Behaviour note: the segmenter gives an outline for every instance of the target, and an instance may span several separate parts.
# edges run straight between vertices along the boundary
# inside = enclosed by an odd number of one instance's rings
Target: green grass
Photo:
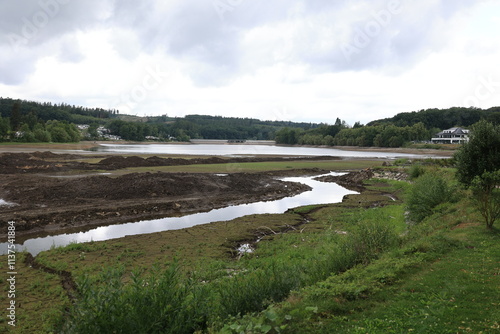
[[[237,163],[221,164],[200,164],[180,166],[146,167],[128,168],[116,171],[112,171],[113,174],[119,174],[137,172],[155,172],[159,171],[166,172],[212,173],[224,173],[247,172],[256,172],[275,171],[295,169],[302,169],[317,168],[334,171],[361,169],[381,165],[381,161],[367,160],[358,159],[360,160],[302,161],[288,161],[266,162]]]
[[[259,311],[288,297],[290,292],[323,281],[332,275],[364,262],[376,258],[386,250],[397,246],[399,231],[404,223],[402,219],[392,219],[389,215],[402,215],[402,205],[397,207],[384,207],[367,210],[360,208],[338,220],[348,232],[347,236],[331,227],[331,220],[341,218],[338,214],[324,215],[315,222],[317,230],[306,232],[298,228],[285,233],[279,233],[279,226],[288,227],[283,217],[300,222],[296,214],[292,213],[281,215],[255,215],[230,222],[227,226],[234,226],[239,221],[253,222],[254,236],[245,237],[240,231],[234,240],[226,238],[225,245],[233,247],[247,238],[255,238],[255,231],[268,228],[274,231],[259,242],[254,253],[238,257],[237,261],[222,262],[205,258],[204,264],[198,263],[184,276],[175,264],[163,267],[166,273],[176,272],[175,278],[169,273],[163,281],[163,270],[149,276],[150,270],[144,267],[138,271],[144,274],[128,276],[124,267],[135,268],[130,262],[134,257],[120,258],[121,267],[94,274],[87,271],[78,275],[83,296],[79,305],[74,311],[72,323],[68,324],[70,331],[97,332],[106,331],[108,327],[117,329],[123,333],[135,333],[138,328],[147,328],[146,324],[159,324],[151,331],[162,332],[188,333],[212,324],[217,328],[222,328],[227,317]],[[178,287],[181,294],[173,297],[162,297],[167,291],[161,290],[163,285]],[[204,242],[197,245],[204,247],[212,243],[203,232]],[[135,248],[128,242],[125,252],[130,256]],[[303,214],[314,209],[315,213],[328,208],[310,208],[303,209]],[[138,255],[138,261],[144,261],[146,255],[153,255],[147,252]],[[95,244],[86,249],[86,257],[90,257]],[[83,251],[74,246],[69,253]],[[43,253],[41,260],[47,260],[48,253]],[[120,255],[125,253],[121,246],[114,253],[122,249]],[[337,206],[340,212],[346,210],[341,206]],[[166,306],[161,302],[166,300],[170,300]],[[61,256],[67,254],[56,249]],[[329,207],[327,212],[332,213],[333,207]],[[183,255],[185,250],[178,249]]]
[[[498,333],[500,329],[500,261],[500,234],[498,230],[491,232],[478,222],[478,215],[470,209],[470,203],[465,200],[457,204],[452,204],[444,212],[438,212],[403,236],[400,247],[390,249],[371,262],[359,265],[295,292],[284,302],[272,306],[266,311],[234,319],[224,327],[224,333],[238,333],[237,329],[260,327],[254,333],[268,333],[260,328],[271,328],[270,333],[466,333]]]
[[[190,333],[211,324],[216,324],[230,316],[259,311],[288,297],[291,291],[322,281],[332,275],[379,256],[385,250],[397,246],[398,240],[394,222],[387,222],[383,208],[372,210],[381,214],[362,215],[349,224],[347,236],[328,229],[321,233],[304,234],[297,231],[284,234],[273,234],[273,238],[261,241],[255,253],[242,257],[236,262],[228,262],[224,267],[214,267],[191,271],[187,277],[181,275],[176,265],[168,266],[166,270],[144,276],[133,274],[129,285],[122,282],[123,269],[105,271],[101,276],[80,276],[81,301],[74,311],[72,320],[68,325],[71,332],[106,332],[112,328],[122,333],[150,332],[157,333],[169,332],[176,333]]]
[[[71,332],[109,332],[112,328],[122,333],[154,332],[261,333],[494,333],[499,331],[500,244],[498,231],[492,233],[479,223],[479,217],[467,199],[442,205],[420,224],[408,226],[405,221],[404,193],[411,187],[405,182],[372,180],[366,183],[368,190],[360,195],[351,196],[342,204],[302,207],[282,215],[251,215],[228,222],[218,222],[189,229],[126,237],[122,239],[71,245],[41,253],[37,258],[44,265],[70,271],[78,280],[82,294],[79,305],[73,309],[73,321],[66,324]],[[31,318],[31,312],[40,311],[35,305],[23,314],[27,333],[33,332],[34,323],[42,323],[42,333],[61,320],[62,310],[68,301],[57,285],[57,277],[47,276],[47,280],[33,269],[26,268],[26,281],[21,284],[24,294],[46,296],[53,299],[44,316]],[[241,243],[254,241],[261,236],[253,253],[238,256],[234,248]],[[379,193],[398,195],[396,202]],[[302,225],[304,215],[311,220]]]
[[[498,261],[500,257],[499,234],[485,231],[483,226],[466,227],[467,237],[461,236],[457,239],[463,239],[464,244],[451,248],[448,252],[435,259],[428,265],[421,265],[418,271],[406,277],[397,286],[388,286],[371,297],[372,306],[355,313],[345,318],[335,316],[324,331],[332,330],[349,333],[385,333],[390,332],[401,333],[405,332],[426,333],[498,333],[500,329],[500,266]],[[449,232],[449,238],[456,238],[460,232]]]
[[[71,306],[68,298],[60,283],[60,278],[56,275],[46,273],[36,270],[24,263],[24,253],[18,253],[16,260],[16,327],[11,327],[6,322],[11,320],[6,318],[6,312],[2,311],[0,314],[0,333],[49,333],[60,324],[65,308]],[[2,283],[2,287],[0,295],[0,303],[3,311],[8,306],[9,300],[7,294],[8,289],[7,284]],[[2,280],[7,279],[7,256],[0,256],[0,268]]]

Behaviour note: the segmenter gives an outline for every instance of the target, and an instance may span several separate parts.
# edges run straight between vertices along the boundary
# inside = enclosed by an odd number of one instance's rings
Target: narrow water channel
[[[283,213],[289,209],[306,205],[336,203],[341,202],[343,197],[348,194],[357,193],[346,189],[334,183],[327,183],[314,180],[318,176],[296,177],[281,178],[285,181],[298,182],[308,185],[313,189],[295,196],[272,201],[262,202],[231,206],[210,211],[178,217],[170,217],[159,219],[112,225],[99,227],[85,232],[53,235],[39,238],[28,239],[21,245],[17,245],[17,251],[26,250],[34,256],[43,251],[48,250],[52,247],[64,246],[74,242],[78,243],[94,241],[102,241],[124,237],[128,235],[136,235],[182,229],[218,221],[228,221],[240,217],[253,214],[260,214]],[[0,254],[5,254],[7,250],[7,243],[1,243],[0,248]]]

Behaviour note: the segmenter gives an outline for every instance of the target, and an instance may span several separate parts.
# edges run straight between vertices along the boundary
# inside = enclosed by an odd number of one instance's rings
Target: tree
[[[474,196],[475,203],[484,219],[487,227],[491,229],[494,223],[500,216],[500,170],[493,172],[485,172],[480,176],[476,176],[472,182],[471,186]]]
[[[10,130],[10,127],[8,119],[0,117],[0,141],[3,141],[8,134]]]
[[[457,167],[457,179],[464,185],[471,188],[473,193],[475,203],[485,221],[487,227],[492,228],[495,221],[500,215],[500,125],[494,125],[487,121],[483,120],[472,126],[472,132],[470,141],[462,146],[455,156]]]
[[[91,123],[88,129],[89,140],[90,139],[94,140],[99,138],[99,134],[97,130],[99,126],[99,124],[97,123]]]
[[[15,102],[12,108],[12,110],[10,120],[11,129],[14,131],[20,130],[19,129],[21,125],[21,117],[20,104],[19,102]]]
[[[40,124],[35,125],[33,132],[36,141],[41,142],[50,142],[52,141],[50,133],[45,129],[44,125]]]
[[[48,121],[46,126],[47,130],[50,134],[50,137],[53,142],[61,142],[59,143],[68,142],[78,142],[80,139],[80,135],[78,130],[74,124],[70,124],[66,122],[52,121]]]
[[[354,123],[353,128],[354,129],[363,127],[363,125],[358,121]]]
[[[492,123],[482,120],[474,125],[471,130],[470,142],[464,144],[455,155],[457,170],[457,176],[459,181],[468,188],[471,184],[475,177],[483,175],[484,172],[493,172],[500,169],[500,125],[493,125]]]
[[[29,125],[25,123],[24,122],[20,129],[20,135],[21,133],[20,139],[21,141],[26,142],[36,142],[36,139],[33,133],[30,129]]]

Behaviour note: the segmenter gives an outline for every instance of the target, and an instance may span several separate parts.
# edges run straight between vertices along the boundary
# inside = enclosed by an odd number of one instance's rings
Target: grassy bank
[[[19,310],[19,333],[50,333],[50,328],[71,333],[190,333],[195,331],[213,333],[467,333],[493,333],[499,330],[500,242],[498,232],[487,231],[470,202],[464,198],[437,206],[421,223],[409,226],[406,222],[406,197],[411,187],[407,182],[372,180],[366,183],[368,190],[339,204],[298,208],[281,215],[254,215],[183,230],[128,237],[111,241],[71,245],[41,253],[36,260],[43,266],[69,272],[77,283],[80,294],[76,305],[72,307],[58,276],[31,268],[20,260],[19,301],[24,305]],[[236,247],[246,241],[255,247],[253,253],[239,254]],[[2,256],[0,270],[5,271],[6,258]],[[5,303],[5,297],[0,295],[0,302]]]
[[[487,230],[468,200],[442,206],[432,215],[400,237],[398,246],[391,248],[368,261],[364,261],[345,271],[332,275],[325,279],[294,292],[283,302],[272,305],[263,312],[234,318],[219,331],[225,333],[299,333],[496,333],[500,331],[500,289],[500,235],[498,230],[492,231]],[[370,213],[362,213],[367,222],[387,213],[374,211]],[[397,216],[393,212],[385,217],[397,221]],[[391,209],[397,210],[398,204]]]
[[[384,161],[373,159],[350,159],[348,160],[330,160],[308,161],[278,161],[256,162],[243,162],[224,164],[202,164],[182,166],[143,167],[123,169],[111,172],[115,175],[120,175],[135,172],[177,172],[200,173],[227,173],[246,172],[250,173],[255,172],[282,171],[290,171],[300,169],[308,169],[317,168],[326,170],[337,171],[354,170],[377,166],[381,166]]]

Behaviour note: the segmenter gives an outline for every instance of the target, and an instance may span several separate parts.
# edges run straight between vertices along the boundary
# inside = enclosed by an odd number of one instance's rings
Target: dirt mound
[[[72,227],[133,221],[150,218],[164,217],[173,214],[204,211],[229,205],[276,199],[297,194],[311,188],[302,184],[280,181],[266,175],[238,173],[221,176],[213,174],[159,173],[133,173],[117,177],[99,176],[91,176],[75,179],[67,179],[53,178],[40,175],[13,175],[0,177],[0,198],[18,205],[10,207],[0,207],[0,227],[7,224],[8,220],[16,220],[18,231],[58,226]]]
[[[51,152],[35,152],[33,153],[4,153],[0,154],[0,174],[35,173],[59,172],[74,169],[88,170],[89,169],[96,169],[97,167],[87,163],[71,161],[82,157],[78,155],[68,154],[55,154]]]
[[[152,167],[182,165],[206,164],[238,163],[271,161],[314,160],[333,160],[338,158],[328,156],[318,157],[295,157],[291,158],[283,157],[235,157],[229,158],[213,157],[188,159],[178,158],[163,158],[155,156],[144,158],[136,156],[125,157],[120,155],[104,157],[100,156],[101,161],[97,163],[77,162],[76,159],[89,158],[89,156],[85,156],[69,154],[55,154],[51,152],[36,152],[32,153],[6,153],[0,154],[0,174],[37,173],[63,172],[73,170],[114,170],[126,168],[141,167]]]
[[[190,164],[211,163],[216,163],[214,162],[210,162],[210,159],[191,159],[169,158],[162,158],[155,156],[147,158],[143,158],[136,156],[125,157],[121,156],[111,156],[100,161],[97,165],[99,165],[101,169],[108,169],[106,170],[134,167],[152,167],[163,166],[186,165]],[[217,163],[225,160],[221,159]]]
[[[40,159],[51,159],[58,158],[61,157],[57,154],[53,153],[49,151],[42,152],[36,151],[38,152],[31,153],[31,156]]]
[[[35,155],[27,153],[5,153],[0,155],[0,172],[4,174],[18,173],[20,172],[47,171],[54,171],[58,169],[55,163],[48,162],[40,158]]]
[[[97,199],[116,200],[186,196],[196,194],[204,194],[208,196],[215,196],[222,192],[226,195],[234,193],[241,193],[251,195],[285,190],[284,184],[264,175],[246,174],[230,174],[226,176],[219,176],[212,174],[157,173],[131,173],[119,177],[95,176],[76,179],[56,179],[48,178],[29,184],[23,181],[16,183],[12,182],[4,187],[9,193],[5,199],[15,203],[37,203],[41,205],[47,205],[52,203],[67,204],[77,204],[84,200],[93,200]]]
[[[360,190],[363,186],[363,181],[367,180],[373,177],[374,173],[371,169],[366,169],[364,170],[351,172],[343,175],[337,176],[332,176],[332,175],[315,178],[316,180],[324,182],[333,182],[352,190]]]

